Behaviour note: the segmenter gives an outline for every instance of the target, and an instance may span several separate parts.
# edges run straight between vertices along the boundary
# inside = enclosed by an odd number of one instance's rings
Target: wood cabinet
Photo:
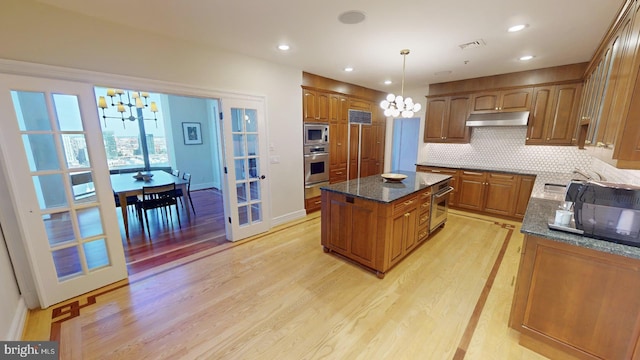
[[[429,234],[429,220],[431,201],[431,186],[389,203],[382,203],[353,196],[322,190],[322,207],[321,242],[326,252],[333,251],[375,271],[378,277],[382,278],[386,272],[404,258],[420,244],[426,240]]]
[[[529,111],[532,102],[533,88],[529,87],[522,88],[507,90],[481,92],[472,95],[471,104],[471,112],[476,113],[481,113],[501,111],[513,112],[514,111]]]
[[[462,95],[428,98],[427,102],[425,120],[424,143],[425,142],[468,143],[470,138],[470,129],[465,125],[470,111],[471,95]]]
[[[514,216],[521,219],[524,218],[534,185],[535,181],[535,176],[523,175],[519,175],[519,183],[516,198],[516,203]]]
[[[615,255],[530,235],[525,235],[509,322],[509,326],[521,333],[520,343],[526,346],[533,343],[532,350],[553,358],[551,351],[560,351],[580,359],[638,359],[637,349],[639,343],[640,315],[640,260]]]
[[[454,189],[450,197],[449,203],[451,207],[507,217],[522,219],[526,211],[535,180],[535,176],[493,172],[445,168],[417,165],[416,171],[439,173],[452,176],[450,184]]]
[[[456,207],[458,202],[459,182],[458,182],[460,170],[448,168],[436,167],[417,165],[416,171],[421,172],[427,172],[440,174],[447,175],[451,176],[450,185],[455,189],[450,193],[449,200],[449,206]]]
[[[640,3],[636,0],[627,0],[621,10],[590,63],[585,76],[585,89],[580,106],[579,117],[588,129],[583,131],[586,137],[585,143],[593,145],[588,148],[590,154],[619,168],[640,169],[640,99],[640,41]]]
[[[321,198],[320,196],[316,196],[314,197],[305,199],[305,209],[307,214],[317,211],[321,209]]]
[[[303,88],[303,121],[308,122],[320,122],[324,123],[329,121],[329,94],[324,92]]]
[[[329,98],[329,137],[330,179],[330,183],[342,182],[347,180],[348,140],[347,136],[348,130],[348,119],[349,99],[345,96],[335,94],[331,94]]]
[[[570,145],[576,141],[575,135],[578,117],[578,108],[582,86],[580,82],[571,84],[557,85],[534,87],[533,98],[527,132],[526,145],[533,145],[544,144],[551,145]]]
[[[376,229],[375,225],[377,218],[378,206],[376,202],[329,192],[323,190],[321,195],[323,203],[322,216],[332,226],[322,226],[322,243],[325,248],[332,250],[371,268],[376,268],[378,264],[377,258],[383,250],[376,243]]]

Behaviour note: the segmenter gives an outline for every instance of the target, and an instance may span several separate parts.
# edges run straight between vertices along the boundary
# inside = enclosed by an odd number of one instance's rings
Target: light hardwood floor
[[[507,326],[522,239],[519,223],[451,210],[447,225],[380,279],[372,273],[333,254],[324,253],[320,244],[320,219],[318,213],[240,243],[224,245],[133,275],[130,279],[44,310],[30,312],[23,340],[61,340],[61,359],[448,359],[545,359],[518,344],[517,334]]]

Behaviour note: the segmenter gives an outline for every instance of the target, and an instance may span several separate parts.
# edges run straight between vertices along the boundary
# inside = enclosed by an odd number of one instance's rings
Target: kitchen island
[[[525,235],[509,322],[509,326],[520,333],[520,344],[553,359],[570,357],[582,359],[636,359],[640,357],[640,248],[624,245],[565,232],[549,229],[547,224],[552,218],[561,201],[531,197],[520,231]]]
[[[386,272],[427,239],[435,225],[444,225],[446,218],[446,206],[439,210],[444,215],[438,223],[431,223],[432,205],[432,188],[447,186],[450,176],[446,175],[403,171],[398,173],[406,175],[405,179],[399,182],[388,182],[379,175],[375,175],[321,187],[321,243],[325,252],[334,252],[351,260],[375,272],[379,278],[383,278]]]

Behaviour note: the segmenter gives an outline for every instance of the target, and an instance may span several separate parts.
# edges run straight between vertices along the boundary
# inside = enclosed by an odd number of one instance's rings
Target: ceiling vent
[[[479,39],[474,41],[458,45],[463,50],[481,47],[486,45],[485,41],[481,39]]]

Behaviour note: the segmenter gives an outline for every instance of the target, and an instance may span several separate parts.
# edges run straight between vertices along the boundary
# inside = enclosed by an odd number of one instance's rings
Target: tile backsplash
[[[533,145],[525,146],[527,127],[478,127],[472,129],[470,144],[443,144],[429,143],[422,146],[418,161],[443,165],[498,168],[528,170],[537,173],[544,172],[569,173],[578,168],[587,172],[595,171],[605,176],[607,180],[640,185],[640,171],[634,170],[620,170],[592,157],[584,150],[580,150],[574,146],[537,146]]]

